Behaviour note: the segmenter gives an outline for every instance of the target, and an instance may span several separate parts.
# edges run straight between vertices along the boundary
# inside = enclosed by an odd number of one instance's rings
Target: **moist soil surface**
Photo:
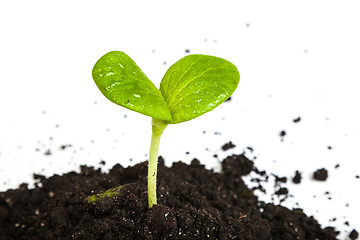
[[[37,179],[36,187],[30,190],[25,183],[17,189],[0,192],[0,239],[106,239],[248,239],[258,240],[267,239],[320,239],[328,240],[336,239],[337,233],[332,227],[322,229],[314,218],[306,216],[301,209],[290,210],[282,206],[261,202],[245,184],[242,177],[255,170],[253,162],[243,155],[233,155],[222,161],[222,173],[217,173],[207,170],[195,158],[190,165],[180,162],[176,163],[170,168],[164,166],[163,160],[159,158],[158,179],[158,204],[148,210],[147,193],[147,162],[126,168],[116,164],[107,174],[98,169],[82,166],[80,173],[71,172],[61,176],[55,175],[49,178],[38,175],[33,176]],[[121,185],[123,186],[116,195],[97,200],[93,203],[87,203],[87,197]]]

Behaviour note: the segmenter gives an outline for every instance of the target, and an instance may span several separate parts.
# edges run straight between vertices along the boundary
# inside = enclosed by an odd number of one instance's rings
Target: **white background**
[[[157,86],[168,67],[186,54],[186,48],[192,53],[207,54],[225,58],[237,66],[241,76],[240,83],[230,102],[225,103],[213,111],[192,121],[168,127],[164,133],[159,154],[164,156],[167,165],[179,160],[189,162],[195,157],[209,168],[219,169],[218,161],[233,153],[239,154],[249,146],[255,148],[253,153],[247,152],[249,157],[256,156],[255,164],[261,170],[291,178],[296,170],[302,172],[303,179],[301,185],[286,184],[294,198],[287,202],[287,207],[301,206],[307,214],[315,216],[323,226],[331,225],[342,231],[341,239],[355,227],[359,231],[360,221],[359,193],[360,181],[354,177],[360,174],[359,144],[360,140],[359,88],[360,74],[360,3],[355,1],[182,1],[0,1],[0,190],[17,187],[22,182],[31,183],[33,172],[49,176],[79,169],[80,164],[98,166],[101,159],[106,161],[105,170],[117,163],[127,166],[146,160],[151,135],[150,118],[115,105],[103,97],[91,78],[91,71],[95,62],[108,51],[119,50],[126,52]],[[316,182],[311,179],[312,173],[323,166],[330,172],[327,182]],[[224,153],[221,146],[230,140],[237,147]],[[269,201],[274,188],[272,180],[268,187],[268,195],[261,198]],[[278,134],[284,129],[287,133],[282,142]],[[60,145],[72,144],[69,148],[60,151]],[[302,121],[295,124],[292,120],[300,116]],[[51,155],[43,154],[50,149]],[[350,227],[343,224],[349,220]]]

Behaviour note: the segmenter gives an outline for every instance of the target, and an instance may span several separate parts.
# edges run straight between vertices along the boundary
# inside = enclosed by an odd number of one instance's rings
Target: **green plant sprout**
[[[91,204],[95,203],[97,201],[105,198],[106,197],[112,197],[118,194],[119,194],[120,190],[125,186],[123,185],[116,187],[106,190],[106,191],[99,194],[93,195],[86,198],[86,201]]]
[[[224,59],[212,56],[196,54],[185,56],[170,67],[165,74],[160,84],[159,89],[153,84],[129,56],[123,52],[119,51],[111,51],[100,58],[96,63],[91,74],[97,86],[106,98],[118,105],[143,114],[152,117],[152,134],[149,157],[148,170],[148,203],[150,208],[157,203],[156,192],[156,186],[159,144],[162,133],[168,124],[174,124],[188,121],[214,109],[223,102],[230,97],[237,87],[240,79],[239,73],[235,65]]]

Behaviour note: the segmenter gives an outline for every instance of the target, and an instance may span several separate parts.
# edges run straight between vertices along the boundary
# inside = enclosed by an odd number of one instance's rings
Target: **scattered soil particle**
[[[328,177],[328,171],[326,169],[322,168],[317,170],[313,173],[313,177],[315,180],[322,181],[326,181]]]
[[[359,235],[357,231],[354,229],[353,229],[351,233],[349,235],[350,239],[353,240],[358,239]]]
[[[52,153],[50,149],[47,149],[44,153],[45,156],[49,156],[53,154]]]
[[[147,175],[147,161],[125,169],[117,163],[108,173],[102,173],[100,169],[82,166],[80,173],[70,172],[61,176],[55,175],[49,178],[38,176],[39,184],[33,189],[29,189],[25,183],[17,189],[0,192],[0,239],[84,239],[88,240],[103,239],[220,239],[263,240],[275,239],[326,240],[336,239],[338,233],[331,227],[322,229],[314,218],[306,216],[301,209],[290,210],[284,207],[259,201],[251,189],[246,186],[242,177],[254,170],[254,163],[243,155],[232,155],[222,162],[222,173],[216,173],[206,169],[195,158],[190,165],[180,162],[174,163],[171,168],[166,167],[162,158],[159,158],[158,175],[158,204],[148,210],[146,182]],[[121,189],[115,196],[102,198],[91,204],[86,201],[87,197],[121,185]]]
[[[295,175],[292,179],[292,182],[296,184],[299,184],[301,181],[301,177],[302,179],[301,173],[297,170],[296,169]]]
[[[247,148],[250,152],[254,152],[254,149],[251,147],[246,147],[246,150]]]
[[[68,145],[61,145],[60,148],[62,150],[67,150],[65,149],[69,148],[73,146],[70,144],[66,144]]]
[[[280,138],[281,136],[281,141],[283,141],[285,136],[286,136],[286,132],[287,131],[283,130],[279,133]]]
[[[269,177],[266,175],[266,171],[264,170],[261,171],[256,168],[254,168],[254,172],[260,175],[261,176],[266,176],[267,179]]]
[[[282,187],[274,193],[277,195],[287,195],[289,192],[287,188],[283,187]]]
[[[298,117],[294,119],[293,122],[296,123],[300,122],[301,121],[301,117]]]
[[[272,174],[275,178],[275,182],[278,183],[278,182],[285,183],[287,182],[287,178],[285,177],[280,177],[274,174]]]
[[[226,151],[235,147],[237,145],[234,145],[230,140],[229,142],[223,145],[222,148],[223,151]]]

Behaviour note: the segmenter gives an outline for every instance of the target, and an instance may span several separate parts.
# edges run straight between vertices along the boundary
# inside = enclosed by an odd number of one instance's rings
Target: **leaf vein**
[[[148,79],[144,80],[140,78],[132,77],[134,76],[124,75],[116,74],[116,77],[121,77],[130,78],[138,81],[143,83],[147,83],[145,84],[152,86],[150,87],[155,87],[157,89],[152,82]]]
[[[170,108],[171,113],[172,112],[175,111],[181,107],[177,106],[183,99],[191,95],[196,94],[198,94],[195,92],[206,89],[207,88],[212,88],[214,87],[212,86],[216,84],[211,84],[212,85],[207,85],[207,86],[197,90],[188,94],[184,96],[176,102],[177,103],[173,105],[173,108]],[[210,92],[207,94],[214,95],[214,96],[216,95],[212,92]],[[218,91],[221,92],[223,91]]]
[[[178,85],[181,81],[185,75],[185,74],[189,72],[194,65],[198,63],[201,59],[200,58],[193,62],[189,67],[182,75],[176,83],[172,90],[171,89],[171,94],[169,93],[167,93],[171,95],[169,96],[173,96],[172,92],[176,89]]]
[[[198,78],[202,76],[206,73],[210,71],[215,70],[221,68],[222,68],[228,64],[224,64],[224,65],[208,69],[202,73],[194,77],[186,83],[186,85],[179,89],[175,94],[173,93],[172,95],[174,96],[168,104],[169,106],[174,104],[171,103],[175,100],[174,97],[175,97],[179,94],[180,94],[182,90],[186,88],[190,83],[194,81]]]

